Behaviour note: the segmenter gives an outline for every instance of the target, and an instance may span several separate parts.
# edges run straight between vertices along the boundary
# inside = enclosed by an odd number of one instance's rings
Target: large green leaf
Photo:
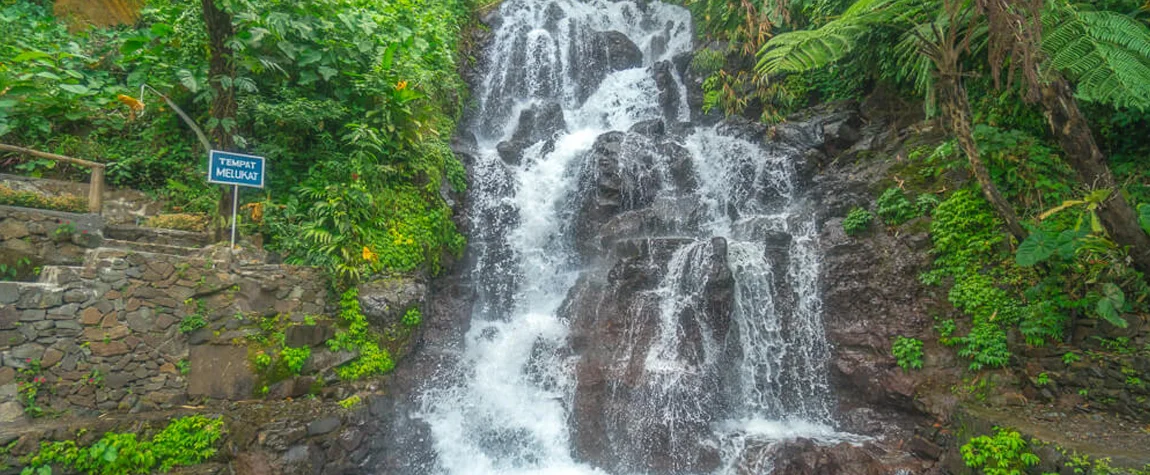
[[[1041,230],[1037,230],[1032,233],[1020,244],[1016,253],[1016,263],[1021,266],[1028,267],[1033,266],[1051,257],[1058,249],[1058,243],[1051,234]]]
[[[63,90],[76,94],[86,94],[90,91],[88,87],[83,85],[77,84],[62,84],[58,86]]]
[[[1097,313],[1107,321],[1117,327],[1124,328],[1128,327],[1128,323],[1121,315],[1122,311],[1125,305],[1125,296],[1122,290],[1116,284],[1108,283],[1103,285],[1103,294],[1096,307]]]

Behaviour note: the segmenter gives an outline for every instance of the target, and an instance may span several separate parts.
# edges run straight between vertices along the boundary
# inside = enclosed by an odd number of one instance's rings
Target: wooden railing
[[[105,184],[105,172],[106,164],[64,156],[6,144],[0,144],[0,151],[6,151],[24,154],[59,162],[69,163],[90,168],[91,172],[90,186],[88,200],[88,208],[91,213],[101,214]]]

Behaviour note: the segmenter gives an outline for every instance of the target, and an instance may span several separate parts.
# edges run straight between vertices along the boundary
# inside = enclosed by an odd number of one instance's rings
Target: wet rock
[[[509,165],[519,165],[522,160],[523,151],[535,143],[552,138],[556,133],[565,130],[566,124],[562,108],[557,102],[547,102],[534,104],[520,113],[516,129],[509,140],[501,142],[497,145],[497,151],[502,159]]]
[[[566,127],[563,109],[558,103],[550,101],[534,104],[520,113],[518,125],[512,136],[512,141],[518,141],[532,144],[551,137],[557,132],[563,131]]]
[[[653,66],[653,70],[656,83],[659,93],[657,100],[664,117],[670,120],[678,120],[680,107],[682,99],[678,85],[675,79],[675,74],[671,61],[662,61],[657,63]]]
[[[661,119],[654,119],[650,120],[639,122],[632,126],[628,131],[633,134],[642,135],[653,138],[664,135],[666,131],[665,122]]]
[[[313,421],[307,425],[307,434],[309,437],[314,436],[323,435],[334,431],[341,426],[340,418],[335,416],[329,416]]]
[[[591,32],[571,44],[572,59],[581,67],[572,68],[571,74],[577,89],[577,96],[580,102],[584,101],[594,93],[607,75],[613,72],[640,67],[643,62],[643,51],[623,33],[615,31]]]
[[[380,329],[388,328],[400,322],[404,313],[411,308],[419,307],[425,299],[427,290],[426,285],[417,279],[409,277],[393,277],[379,279],[360,285],[358,299],[363,313],[371,324]]]
[[[725,340],[730,327],[730,311],[735,285],[727,262],[726,241],[720,237],[705,243],[681,238],[677,239],[634,239],[634,249],[619,260],[605,276],[583,278],[573,289],[561,313],[572,319],[571,347],[577,356],[575,400],[571,418],[575,451],[580,458],[610,471],[708,471],[714,469],[719,459],[703,441],[726,401],[712,389],[722,386],[722,364],[705,358],[702,346]],[[649,299],[650,292],[668,278],[698,287],[682,293],[698,297],[672,315],[677,329],[685,335],[671,346],[664,347],[658,338],[663,327],[659,305]],[[689,252],[689,266],[677,271],[683,274],[667,277],[665,263],[677,252]],[[671,376],[647,370],[647,359],[651,356],[668,359],[668,365],[683,365],[682,369],[669,368]],[[677,378],[674,386],[663,383],[662,377]]]
[[[620,71],[642,66],[643,56],[642,50],[623,33],[616,31],[606,31],[598,34],[596,39],[602,48],[609,71]]]
[[[842,443],[832,446],[821,446],[809,439],[800,439],[784,442],[765,452],[772,455],[774,468],[769,473],[773,475],[809,475],[824,474],[847,475],[883,475],[889,472],[889,468],[867,452],[864,448]]]

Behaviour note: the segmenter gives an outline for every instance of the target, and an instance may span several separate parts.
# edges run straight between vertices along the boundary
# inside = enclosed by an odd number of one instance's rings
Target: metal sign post
[[[231,249],[235,248],[238,207],[238,188],[241,186],[259,188],[263,188],[265,175],[265,158],[251,155],[212,150],[210,156],[208,174],[208,183],[229,184],[233,186],[233,196],[231,242]]]

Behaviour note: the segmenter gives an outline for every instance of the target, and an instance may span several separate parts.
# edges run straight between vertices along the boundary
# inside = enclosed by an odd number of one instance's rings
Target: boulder
[[[415,278],[409,277],[389,277],[371,281],[360,285],[358,296],[361,310],[371,324],[378,329],[386,329],[400,323],[404,314],[408,309],[421,306],[426,298],[427,288],[423,282]]]

